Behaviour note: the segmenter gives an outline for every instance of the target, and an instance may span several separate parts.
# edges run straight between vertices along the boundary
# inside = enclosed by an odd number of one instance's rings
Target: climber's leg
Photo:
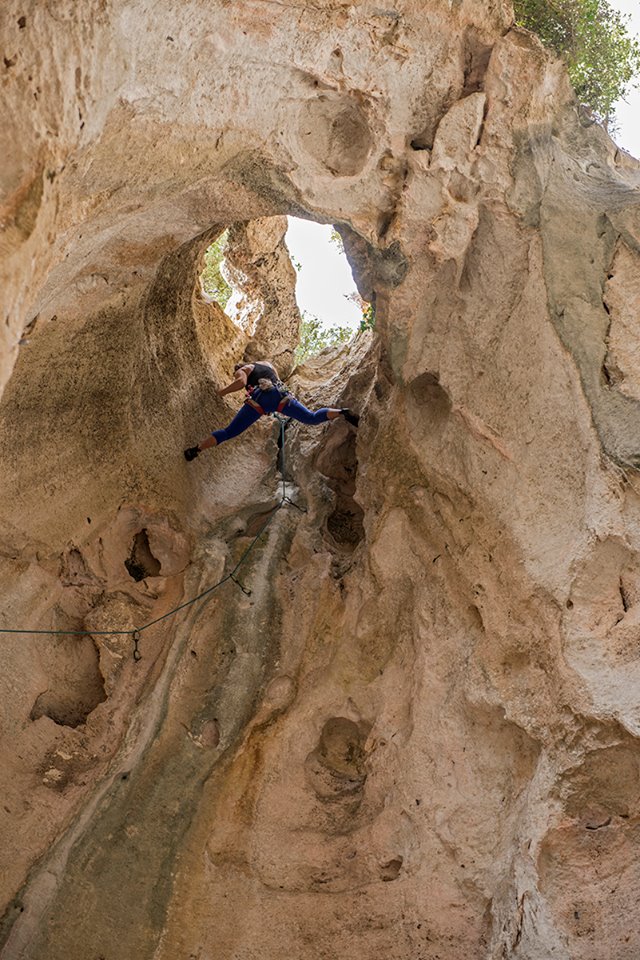
[[[218,445],[228,440],[236,437],[247,429],[258,420],[261,414],[246,403],[242,407],[227,427],[212,431],[212,437]],[[201,444],[201,449],[205,444]]]
[[[291,396],[282,411],[283,416],[290,417],[298,421],[308,425],[318,425],[339,415],[339,411],[326,408],[321,408],[315,412],[308,409],[304,405]]]
[[[305,424],[312,425],[317,425],[329,420],[333,420],[341,416],[354,426],[358,426],[359,417],[346,408],[339,409],[333,408],[321,408],[315,412],[311,411],[293,397],[292,396],[282,411],[283,415],[290,417]]]

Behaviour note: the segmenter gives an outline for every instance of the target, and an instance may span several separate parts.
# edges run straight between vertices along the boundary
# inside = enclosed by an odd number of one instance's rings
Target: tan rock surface
[[[3,5],[2,284],[0,446],[0,627],[80,632],[74,636],[3,633],[1,795],[2,960],[248,960],[388,957],[400,960],[635,960],[640,950],[637,853],[640,768],[640,524],[637,299],[640,167],[580,116],[563,70],[529,33],[512,29],[509,3],[317,4],[87,1]],[[287,429],[287,494],[308,512],[280,509],[237,574],[250,596],[228,581],[196,604],[170,611],[231,573],[280,496],[275,425],[265,420],[239,439],[186,464],[181,450],[233,416],[238,401],[214,395],[245,350],[268,348],[286,364],[296,331],[291,271],[281,254],[282,219],[288,212],[338,224],[363,295],[376,299],[377,329],[295,371],[290,384],[309,404],[351,405],[363,414],[358,434],[345,423]],[[245,330],[202,299],[198,281],[204,249],[228,225],[255,310]],[[134,663],[132,630],[155,621],[139,638],[142,660]]]
[[[251,338],[245,351],[246,360],[254,360],[269,357],[283,377],[291,374],[294,364],[294,351],[299,339],[300,315],[295,296],[296,274],[284,240],[287,227],[287,217],[270,217],[233,225],[225,249],[224,271],[234,291],[228,310],[235,316],[236,321]]]

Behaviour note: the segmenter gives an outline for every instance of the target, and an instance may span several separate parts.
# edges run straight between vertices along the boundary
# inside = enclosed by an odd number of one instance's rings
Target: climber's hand
[[[199,446],[193,446],[195,447],[188,448],[184,450],[184,456],[187,461],[191,461],[197,457],[200,452]]]

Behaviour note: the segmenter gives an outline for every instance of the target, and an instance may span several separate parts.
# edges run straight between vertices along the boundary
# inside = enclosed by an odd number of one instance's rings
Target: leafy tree
[[[321,352],[325,348],[349,341],[355,332],[349,327],[334,326],[329,328],[323,328],[319,319],[304,312],[302,318],[299,343],[295,351],[295,361],[299,364]]]
[[[607,0],[513,0],[517,23],[537,33],[544,43],[566,59],[571,80],[579,99],[591,108],[595,115],[607,125],[614,120],[614,104],[637,84],[632,82],[640,71],[640,43],[627,32],[628,17],[615,10]]]
[[[217,302],[224,311],[233,291],[222,275],[221,266],[224,260],[224,252],[228,236],[228,230],[225,230],[207,249],[204,256],[205,266],[200,278],[203,291],[207,297]]]

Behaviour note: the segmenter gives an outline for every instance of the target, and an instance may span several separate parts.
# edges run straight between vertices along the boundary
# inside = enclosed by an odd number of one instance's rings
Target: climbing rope
[[[280,422],[280,439],[282,483],[282,493],[280,501],[272,510],[258,532],[231,571],[215,584],[211,585],[194,597],[186,601],[164,614],[135,629],[113,630],[106,631],[96,630],[35,630],[0,628],[0,634],[21,634],[67,636],[131,636],[133,644],[133,659],[138,663],[142,658],[139,648],[142,633],[151,627],[199,601],[230,580],[238,586],[246,596],[251,596],[251,590],[245,587],[236,576],[238,571],[277,513],[286,503],[290,504],[301,512],[306,512],[303,508],[293,502],[286,494],[285,430],[288,420],[273,413],[274,418]]]

